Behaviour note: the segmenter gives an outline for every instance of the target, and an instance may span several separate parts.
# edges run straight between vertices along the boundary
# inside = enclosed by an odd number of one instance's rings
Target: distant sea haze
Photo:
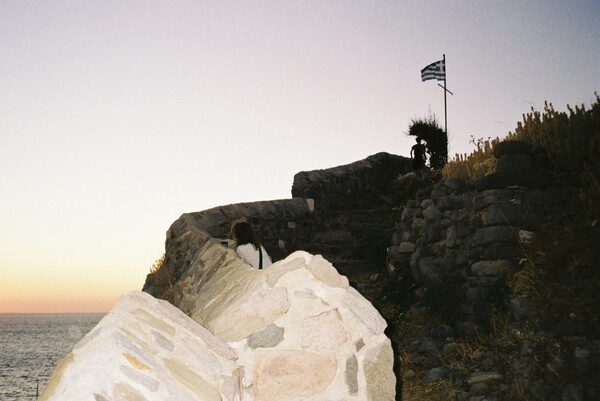
[[[74,345],[98,323],[105,314],[0,314],[0,400],[6,401],[35,400],[36,388],[39,384],[39,395],[43,391],[58,363],[67,355]]]

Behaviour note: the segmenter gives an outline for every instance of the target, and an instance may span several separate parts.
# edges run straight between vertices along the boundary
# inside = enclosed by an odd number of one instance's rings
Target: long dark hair
[[[261,245],[257,237],[252,225],[248,222],[244,220],[238,220],[233,223],[231,227],[231,234],[233,238],[236,242],[238,246],[249,243],[253,245],[255,249],[259,249]]]

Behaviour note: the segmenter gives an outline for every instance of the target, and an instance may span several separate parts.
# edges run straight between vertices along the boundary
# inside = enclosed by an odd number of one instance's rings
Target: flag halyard
[[[426,80],[436,79],[439,81],[443,81],[445,78],[446,69],[445,71],[445,60],[439,60],[427,66],[421,70],[421,75],[422,81],[428,81]]]

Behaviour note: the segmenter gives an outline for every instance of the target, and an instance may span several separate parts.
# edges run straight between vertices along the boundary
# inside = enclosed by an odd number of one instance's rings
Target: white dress
[[[237,246],[236,251],[241,258],[247,263],[254,267],[254,268],[258,269],[259,265],[259,254],[257,249],[255,249],[253,245],[249,243]],[[272,261],[265,248],[261,246],[261,248],[263,259],[263,263],[262,268],[264,269],[272,265]]]

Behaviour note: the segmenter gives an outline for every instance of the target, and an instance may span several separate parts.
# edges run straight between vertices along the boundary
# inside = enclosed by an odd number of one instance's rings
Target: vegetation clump
[[[429,156],[430,167],[434,169],[440,169],[444,167],[448,160],[448,143],[447,134],[440,126],[435,115],[431,114],[423,118],[413,118],[410,123],[409,128],[408,135],[420,138],[425,141],[426,152]]]
[[[567,172],[574,181],[581,186],[580,197],[590,216],[600,217],[600,147],[600,96],[596,93],[594,103],[588,108],[583,104],[574,108],[567,105],[568,112],[555,110],[551,103],[545,102],[543,113],[534,109],[523,115],[523,122],[517,122],[517,128],[504,138],[476,139],[471,135],[471,142],[477,148],[470,154],[458,154],[444,167],[443,174],[446,179],[453,178],[462,179],[469,183],[474,183],[495,170],[496,162],[493,153],[493,147],[503,140],[520,140],[531,144],[533,148],[545,150],[559,172]]]

